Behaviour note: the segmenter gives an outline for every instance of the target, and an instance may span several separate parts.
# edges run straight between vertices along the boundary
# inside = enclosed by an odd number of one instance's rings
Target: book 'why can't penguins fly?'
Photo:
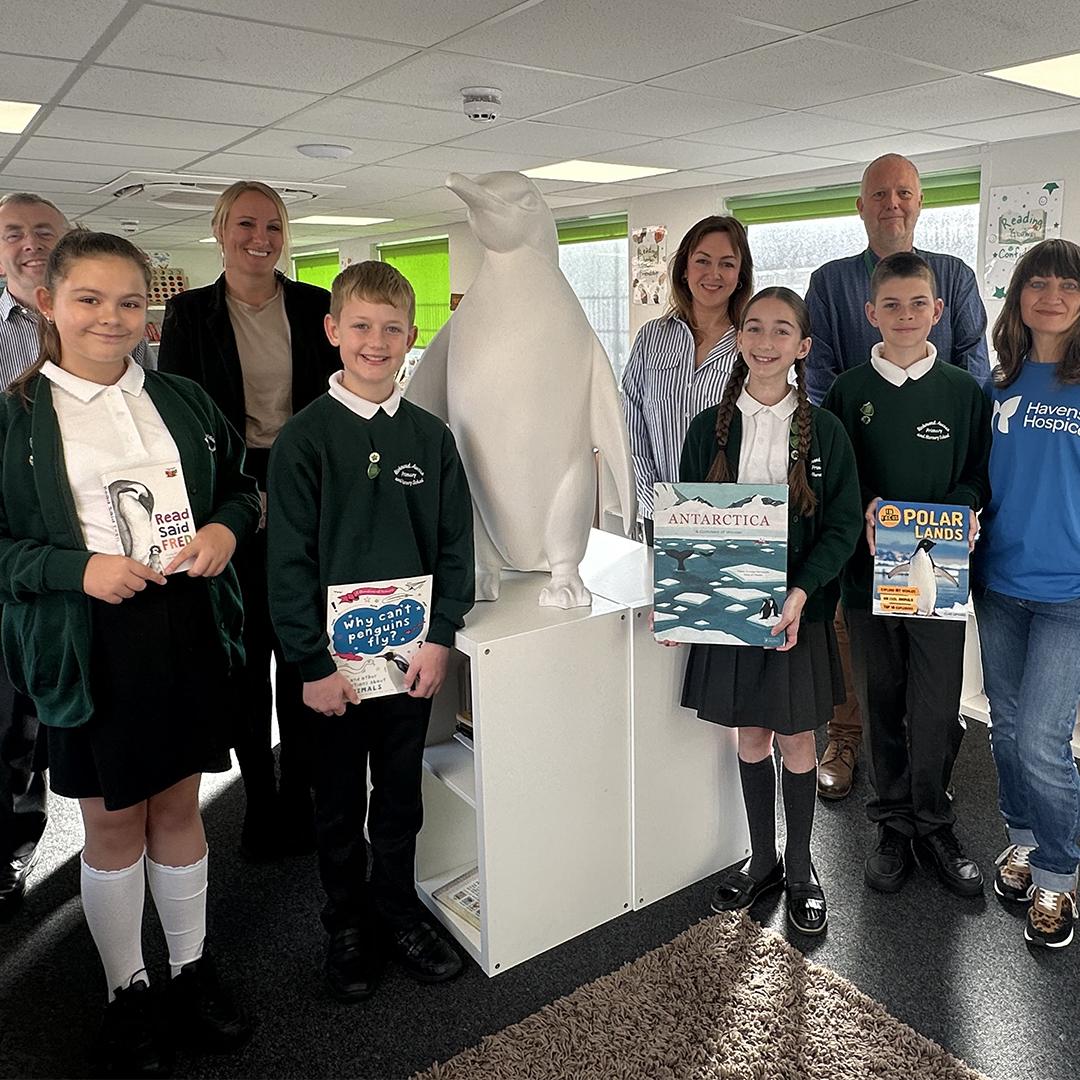
[[[114,526],[125,555],[161,573],[194,538],[196,531],[182,469],[178,461],[132,464],[104,472],[102,478]],[[176,568],[175,572],[185,571],[190,565],[190,560]]]
[[[656,483],[654,507],[654,633],[656,640],[775,647],[784,643],[785,635],[772,636],[771,629],[778,623],[786,596],[788,507],[787,484]]]
[[[405,673],[428,633],[433,576],[420,574],[416,577],[328,586],[326,626],[330,652],[339,671],[346,677],[362,699],[379,697],[406,692]]]

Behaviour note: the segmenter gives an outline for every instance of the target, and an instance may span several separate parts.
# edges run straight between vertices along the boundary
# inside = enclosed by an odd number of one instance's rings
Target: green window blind
[[[573,219],[557,222],[558,240],[560,244],[584,243],[605,240],[626,238],[628,234],[627,215],[610,215],[601,217]]]
[[[329,290],[334,279],[340,270],[339,255],[337,251],[308,255],[299,255],[293,258],[294,274],[296,280],[322,287]]]
[[[417,349],[426,347],[451,314],[450,305],[449,246],[448,238],[381,245],[378,250],[380,260],[394,266],[408,279],[416,294],[416,324],[418,328]]]
[[[852,184],[754,196],[739,196],[726,199],[727,211],[745,225],[760,224],[852,215],[856,213],[855,201],[860,192],[860,184]],[[976,169],[922,176],[923,208],[942,207],[978,203],[980,196],[980,171]]]

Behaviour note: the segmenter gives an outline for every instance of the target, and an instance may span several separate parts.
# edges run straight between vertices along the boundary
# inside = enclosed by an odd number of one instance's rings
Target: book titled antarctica
[[[783,643],[784,635],[771,636],[771,630],[779,621],[787,590],[788,486],[783,484],[656,483],[654,503],[654,636],[660,641],[776,647]]]
[[[964,506],[882,500],[876,511],[875,548],[872,601],[874,614],[916,618],[967,619],[969,592],[969,561],[968,538],[971,511]]]
[[[114,526],[125,555],[161,573],[194,538],[196,531],[182,469],[178,461],[158,463],[136,463],[104,472],[102,478]],[[174,572],[185,571],[190,563],[183,563]]]
[[[405,674],[428,633],[432,587],[432,575],[420,575],[415,577],[330,586],[327,590],[327,633],[330,641],[329,648],[339,671],[346,677],[362,699],[406,692]]]

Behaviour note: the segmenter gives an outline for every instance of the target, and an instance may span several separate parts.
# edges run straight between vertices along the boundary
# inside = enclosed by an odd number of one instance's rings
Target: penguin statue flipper
[[[421,358],[409,381],[406,396],[417,405],[448,423],[449,419],[447,372],[452,319],[452,315],[425,348]]]
[[[625,535],[631,536],[637,527],[637,510],[633,468],[625,417],[609,358],[599,339],[594,337],[591,361],[590,411],[591,437],[601,456],[601,465],[613,477],[618,494]]]

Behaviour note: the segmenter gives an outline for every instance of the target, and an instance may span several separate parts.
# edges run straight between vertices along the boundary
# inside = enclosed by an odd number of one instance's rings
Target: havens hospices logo
[[[1018,395],[1000,402],[994,400],[992,412],[992,421],[1000,434],[1008,434],[1010,420],[1017,411],[1022,400],[1022,395]]]

